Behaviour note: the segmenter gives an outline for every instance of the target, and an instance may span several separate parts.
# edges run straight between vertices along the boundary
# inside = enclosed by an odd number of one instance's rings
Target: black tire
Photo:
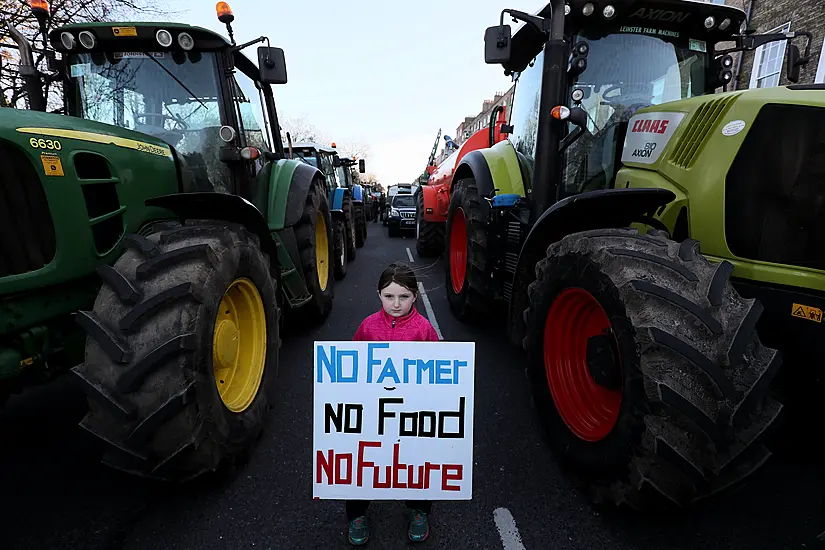
[[[356,243],[356,231],[354,213],[353,204],[350,197],[344,197],[343,202],[342,209],[344,213],[345,217],[347,244],[346,242],[347,258],[348,261],[353,261],[356,257],[357,250]]]
[[[558,457],[587,478],[596,502],[624,503],[639,509],[668,504],[680,507],[726,488],[750,475],[771,455],[761,442],[781,410],[781,405],[768,395],[768,388],[782,361],[777,351],[761,345],[754,328],[763,308],[757,301],[742,299],[728,281],[733,266],[729,263],[714,264],[700,255],[697,242],[689,239],[680,244],[666,238],[662,232],[640,235],[630,229],[610,229],[571,234],[548,248],[546,257],[536,265],[536,280],[529,285],[529,306],[524,314],[528,332],[523,344],[528,354],[528,369],[535,406]],[[582,288],[597,300],[609,319],[612,332],[605,333],[612,349],[610,357],[619,356],[621,367],[613,372],[612,382],[621,398],[616,422],[604,438],[589,442],[575,434],[562,417],[550,391],[544,360],[544,332],[551,306],[564,289]],[[572,313],[569,320],[558,320],[566,327],[575,323]]]
[[[335,216],[333,223],[333,240],[334,244],[333,251],[335,280],[343,280],[346,276],[348,263],[346,259],[346,246],[345,225],[344,220],[339,216]]]
[[[97,270],[104,282],[91,311],[80,311],[76,318],[88,335],[84,363],[73,369],[87,393],[89,409],[80,426],[101,439],[104,463],[114,468],[148,478],[181,482],[244,460],[262,431],[270,388],[278,369],[279,330],[276,280],[270,276],[269,258],[261,251],[257,238],[241,227],[218,222],[190,221],[183,227],[143,236],[127,235],[128,248],[112,267],[104,266]],[[263,302],[266,325],[266,355],[261,383],[250,405],[242,412],[232,412],[224,404],[217,389],[213,367],[213,340],[218,307],[225,292],[238,278],[248,278],[256,287]]]
[[[444,251],[445,241],[445,224],[440,222],[426,222],[423,218],[424,208],[423,191],[419,191],[416,204],[416,249],[420,257],[435,257],[440,255]]]
[[[355,227],[355,243],[357,248],[360,248],[364,246],[366,238],[366,223],[363,203],[355,202],[353,204],[354,209]]]
[[[487,236],[485,223],[489,207],[480,199],[474,177],[458,180],[452,191],[445,230],[447,251],[446,272],[446,292],[452,313],[460,320],[480,319],[488,312],[493,295],[487,264],[488,255],[487,248]],[[458,209],[463,213],[466,227],[467,238],[466,274],[464,284],[454,288],[451,272],[451,236]]]
[[[314,323],[319,323],[326,319],[332,308],[334,270],[331,256],[323,265],[326,270],[326,286],[322,286],[316,263],[316,230],[317,212],[321,213],[326,226],[328,249],[331,253],[334,247],[332,219],[324,187],[323,180],[318,179],[311,186],[307,196],[302,217],[294,228],[301,261],[301,269],[304,277],[305,283],[312,297],[311,301],[297,309],[296,313],[305,320]]]

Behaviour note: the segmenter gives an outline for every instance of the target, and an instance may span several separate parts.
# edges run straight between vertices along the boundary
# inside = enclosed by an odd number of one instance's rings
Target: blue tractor
[[[360,158],[357,162],[353,157],[338,157],[336,164],[339,184],[350,190],[352,199],[354,226],[354,241],[357,248],[363,247],[367,236],[367,209],[365,206],[367,199],[367,192],[362,185],[353,178],[352,167],[357,164],[359,173],[365,173],[365,160]]]
[[[311,142],[285,144],[285,148],[290,151],[293,158],[303,161],[319,169],[325,175],[326,187],[332,217],[333,231],[333,263],[335,279],[340,280],[346,276],[348,262],[354,260],[356,256],[356,230],[354,220],[354,211],[352,190],[346,179],[342,180],[341,162],[334,146],[330,147]]]

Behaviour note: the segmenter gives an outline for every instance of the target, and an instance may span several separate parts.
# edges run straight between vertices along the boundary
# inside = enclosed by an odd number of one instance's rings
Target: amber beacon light
[[[227,2],[218,2],[216,5],[216,11],[219,21],[226,24],[230,23],[234,21],[234,16],[231,8]]]

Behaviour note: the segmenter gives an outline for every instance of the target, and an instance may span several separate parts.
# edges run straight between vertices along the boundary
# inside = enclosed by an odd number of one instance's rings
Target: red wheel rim
[[[550,309],[545,323],[544,338],[544,365],[552,398],[561,417],[570,430],[581,439],[590,442],[599,441],[608,435],[618,420],[622,396],[621,390],[612,390],[596,384],[587,366],[586,358],[588,338],[602,334],[612,326],[605,312],[597,300],[588,292],[580,288],[568,288],[557,296]]]
[[[466,221],[463,209],[458,208],[453,217],[450,235],[450,251],[449,256],[451,281],[454,292],[458,295],[462,290],[465,282],[467,267],[467,236]]]

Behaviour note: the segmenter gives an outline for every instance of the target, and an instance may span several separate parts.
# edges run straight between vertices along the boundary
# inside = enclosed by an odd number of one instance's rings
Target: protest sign
[[[467,500],[472,498],[474,384],[474,342],[383,342],[339,341],[315,343],[314,357],[313,452],[313,497],[324,499],[423,500]]]

